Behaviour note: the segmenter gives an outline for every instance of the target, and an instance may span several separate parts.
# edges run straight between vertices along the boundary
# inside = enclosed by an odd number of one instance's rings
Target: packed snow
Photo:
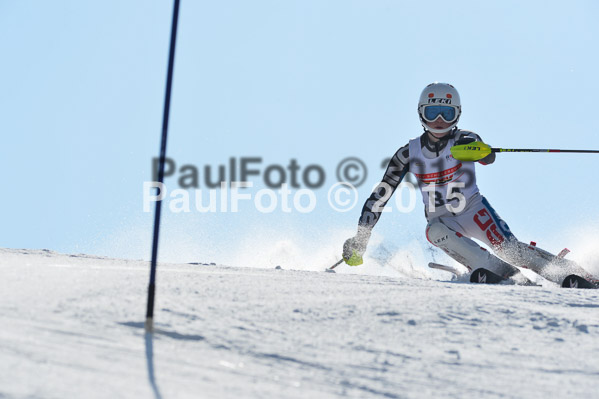
[[[149,262],[78,255],[64,255],[45,250],[0,249],[0,398],[440,398],[496,398],[599,397],[599,290],[562,289],[548,282],[539,287],[476,285],[451,280],[450,273],[440,272],[418,276],[355,274],[356,269],[341,264],[337,273],[299,270],[284,264],[281,269],[238,267],[204,264],[160,264],[158,270],[154,335],[143,332],[149,271]]]

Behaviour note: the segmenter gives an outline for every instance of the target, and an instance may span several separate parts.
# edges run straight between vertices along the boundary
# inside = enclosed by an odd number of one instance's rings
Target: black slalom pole
[[[160,154],[158,181],[161,185],[164,180],[164,173],[166,153],[167,134],[168,128],[170,104],[174,62],[176,38],[180,0],[174,0],[174,6],[171,35],[166,88],[165,96]],[[162,199],[156,202],[153,238],[150,279],[149,284],[145,328],[147,332],[153,332],[153,316],[154,308],[155,286],[160,222]]]

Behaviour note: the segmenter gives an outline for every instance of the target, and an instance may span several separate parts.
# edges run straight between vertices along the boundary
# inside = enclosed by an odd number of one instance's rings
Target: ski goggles
[[[440,115],[445,122],[451,122],[455,121],[457,117],[457,113],[456,108],[452,106],[432,105],[424,105],[422,115],[424,120],[428,122],[432,122],[436,120]]]

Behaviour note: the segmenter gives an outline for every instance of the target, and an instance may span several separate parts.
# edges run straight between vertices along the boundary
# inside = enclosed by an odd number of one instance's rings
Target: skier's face
[[[435,129],[445,129],[449,127],[453,123],[445,122],[440,115],[437,119],[432,122],[426,122],[427,126],[428,126]],[[444,136],[450,132],[442,133],[435,133],[429,132],[435,137],[440,138]]]

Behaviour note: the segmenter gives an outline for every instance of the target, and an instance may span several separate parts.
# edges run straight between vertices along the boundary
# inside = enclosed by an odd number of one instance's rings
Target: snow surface
[[[494,398],[599,397],[599,292],[595,290],[567,290],[548,283],[541,287],[475,285],[451,281],[448,273],[439,272],[440,280],[396,276],[352,274],[355,269],[342,265],[337,273],[182,264],[159,264],[155,320],[158,331],[152,336],[143,331],[149,270],[148,262],[77,255],[62,255],[50,251],[0,249],[0,398],[424,398]]]

